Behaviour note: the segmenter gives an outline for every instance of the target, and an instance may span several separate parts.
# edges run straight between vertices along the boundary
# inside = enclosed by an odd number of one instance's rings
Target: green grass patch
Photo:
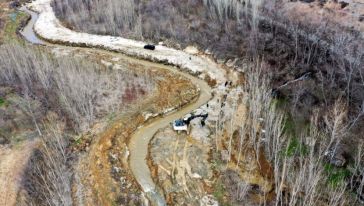
[[[289,103],[289,99],[285,97],[281,97],[283,98],[273,98],[272,101],[272,106],[273,104],[276,108],[285,110],[286,107]]]
[[[4,99],[0,97],[0,107],[5,106],[6,103],[5,99]]]
[[[214,186],[214,190],[213,195],[217,200],[219,203],[223,203],[224,202],[224,198],[225,190],[224,185],[219,181],[217,181]]]
[[[226,165],[222,163],[224,162],[222,161],[220,156],[217,152],[213,152],[212,156],[211,165],[211,169],[214,170],[218,171],[224,166]]]
[[[19,27],[20,26],[22,21],[25,21],[28,17],[28,15],[26,13],[18,11],[14,11],[14,12],[9,14],[8,18],[5,24],[4,31],[4,41],[7,42],[14,42],[18,43],[23,40],[17,36],[16,32]]]
[[[299,156],[306,156],[309,152],[309,147],[302,142],[298,137],[299,135],[309,131],[310,125],[308,124],[304,124],[304,122],[298,122],[293,119],[291,115],[287,114],[283,124],[283,131],[288,138],[289,136],[289,140],[287,146],[283,149],[282,153],[284,153],[282,155],[286,157],[290,157],[298,155]]]
[[[82,137],[79,137],[74,139],[74,144],[76,145],[80,145],[82,142]]]
[[[117,114],[115,112],[111,112],[111,113],[107,115],[107,121],[110,123],[111,122],[116,118]]]
[[[286,117],[284,121],[283,132],[287,135],[291,137],[296,137],[296,127],[295,123],[293,119],[290,115],[286,115]]]
[[[308,155],[309,151],[309,150],[308,146],[299,141],[296,137],[293,137],[289,142],[289,143],[284,151],[284,156],[291,157],[296,155],[300,156],[304,156]]]
[[[225,188],[220,179],[214,184],[214,190],[213,195],[221,206],[231,206],[231,203],[228,198],[224,198],[226,193],[226,192]]]
[[[350,171],[346,168],[339,168],[327,163],[324,165],[324,169],[327,176],[327,182],[330,186],[335,187],[339,186],[340,185],[346,181],[344,180],[352,175]]]

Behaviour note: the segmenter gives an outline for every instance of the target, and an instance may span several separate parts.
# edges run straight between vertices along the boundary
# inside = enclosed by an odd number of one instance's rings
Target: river
[[[140,128],[132,135],[129,146],[130,154],[129,161],[130,167],[135,178],[153,205],[161,206],[166,205],[165,199],[163,194],[159,194],[156,188],[156,186],[151,177],[150,169],[147,164],[146,158],[148,154],[148,146],[153,136],[159,129],[167,127],[174,120],[179,118],[198,108],[209,101],[211,97],[211,89],[206,82],[191,75],[183,72],[171,66],[159,64],[157,68],[170,70],[170,71],[183,76],[187,78],[200,89],[200,94],[198,100],[176,111],[162,117],[158,117],[149,123]],[[38,18],[38,14],[22,6],[21,10],[31,15],[31,18],[27,25],[20,31],[26,40],[34,44],[38,44],[47,45],[47,43],[39,38],[34,32],[33,28]],[[150,63],[146,61],[129,57],[124,57],[133,61],[138,61],[138,63],[147,64],[151,64],[155,67],[157,63]]]

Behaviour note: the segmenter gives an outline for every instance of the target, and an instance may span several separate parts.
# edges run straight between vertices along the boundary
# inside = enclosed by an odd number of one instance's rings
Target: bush
[[[0,97],[0,107],[5,105],[5,100],[4,99]]]
[[[338,168],[330,164],[325,164],[324,166],[327,177],[327,181],[330,186],[334,187],[338,187],[339,185],[346,184],[346,180],[352,175],[350,171],[348,169],[344,168]]]

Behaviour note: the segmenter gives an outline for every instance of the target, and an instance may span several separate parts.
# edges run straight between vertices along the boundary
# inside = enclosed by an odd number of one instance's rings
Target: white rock
[[[216,201],[212,195],[207,195],[203,197],[200,201],[200,206],[217,206],[219,205],[217,199]]]
[[[100,60],[102,61],[100,62],[108,68],[113,66],[114,65],[110,62],[104,60]]]
[[[210,55],[213,53],[208,49],[206,49],[205,52],[205,54]]]
[[[111,60],[115,62],[119,61],[121,59],[118,57],[113,57]]]
[[[170,107],[172,108],[168,108],[163,111],[163,114],[167,114],[175,110],[177,108],[174,107]]]
[[[146,112],[148,113],[143,113],[143,116],[145,121],[152,117],[155,117],[156,115],[152,113],[150,113]]]
[[[185,52],[190,54],[195,55],[199,53],[199,51],[196,47],[192,46],[187,46],[184,50]]]
[[[237,59],[232,60],[234,59],[229,59],[226,63],[227,66],[229,67],[233,67],[237,61],[239,59],[235,58]]]
[[[197,179],[201,179],[202,178],[199,174],[195,173],[194,173],[190,176],[193,178]]]

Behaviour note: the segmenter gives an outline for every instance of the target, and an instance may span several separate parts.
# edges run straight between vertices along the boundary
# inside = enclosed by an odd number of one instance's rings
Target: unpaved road
[[[159,129],[164,128],[170,124],[173,120],[177,119],[198,108],[207,102],[208,102],[211,97],[211,88],[204,81],[192,76],[181,72],[177,72],[190,80],[194,84],[199,87],[200,91],[200,95],[197,101],[186,106],[182,108],[176,112],[170,114],[156,119],[152,122],[142,127],[134,133],[131,138],[129,146],[130,152],[130,166],[135,177],[139,184],[142,186],[143,190],[147,195],[150,200],[156,205],[166,205],[163,197],[157,193],[155,189],[155,185],[151,177],[150,171],[148,166],[146,162],[146,158],[148,153],[148,146],[150,141],[154,135]]]
[[[0,206],[7,206],[16,205],[16,200],[17,196],[21,183],[21,179],[24,170],[28,161],[27,161],[31,156],[36,144],[36,141],[28,140],[12,148],[4,147],[0,147]]]
[[[155,119],[151,122],[138,129],[131,138],[129,148],[130,146],[130,167],[136,179],[154,206],[155,205],[166,205],[163,195],[158,193],[155,188],[155,185],[151,177],[150,171],[146,161],[146,159],[148,152],[148,145],[151,139],[158,129],[166,127],[174,120],[198,108],[207,102],[211,97],[211,89],[208,84],[204,81],[186,73],[181,72],[174,68],[170,67],[164,67],[187,78],[200,89],[200,94],[198,100],[182,108],[176,112],[171,113]],[[47,43],[39,39],[33,30],[33,29],[38,17],[35,13],[24,8],[22,9],[32,15],[32,19],[25,28],[23,34],[28,41],[37,44],[45,44]],[[203,66],[206,71],[213,63],[207,61],[205,65],[196,65],[199,66]],[[220,79],[225,75],[218,75]],[[47,39],[47,36],[42,36],[43,39]],[[221,71],[216,74],[222,74]],[[77,39],[78,43],[81,39]],[[66,41],[70,44],[70,40]],[[201,60],[197,61],[201,64]]]

